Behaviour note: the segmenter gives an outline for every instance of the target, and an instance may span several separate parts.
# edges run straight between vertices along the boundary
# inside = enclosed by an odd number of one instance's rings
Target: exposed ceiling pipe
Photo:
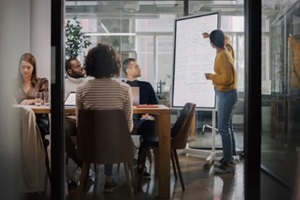
[[[184,16],[185,16],[189,15],[188,10],[189,12],[189,0],[184,0]]]

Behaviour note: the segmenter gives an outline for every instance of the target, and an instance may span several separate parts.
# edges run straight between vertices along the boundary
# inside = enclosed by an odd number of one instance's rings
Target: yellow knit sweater
[[[210,79],[217,90],[223,92],[227,92],[237,88],[237,74],[234,65],[234,52],[232,46],[231,47],[229,37],[225,36],[225,49],[218,52],[215,58],[214,65],[214,71],[215,73],[210,75],[209,78]]]

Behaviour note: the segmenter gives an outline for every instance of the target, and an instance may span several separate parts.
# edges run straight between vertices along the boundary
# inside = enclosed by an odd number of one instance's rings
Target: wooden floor
[[[209,169],[204,168],[204,164],[206,164],[205,158],[201,158],[193,156],[187,156],[184,154],[180,154],[179,159],[186,188],[186,189],[183,193],[179,180],[175,180],[172,169],[171,172],[171,200],[244,200],[244,161],[236,157],[236,173],[218,175],[214,174],[212,165]],[[126,184],[125,174],[122,165],[119,173],[117,173],[116,165],[114,168],[113,175],[119,186],[116,191],[110,194],[103,194],[104,183],[103,166],[100,166],[97,185],[95,188],[95,181],[94,177],[91,178],[88,184],[87,192],[85,198],[87,200],[125,200],[129,199],[128,188]],[[261,171],[261,200],[286,200],[291,199],[288,195],[292,193],[286,188],[281,185],[268,175]],[[153,172],[154,168],[150,168],[151,174],[151,180],[144,180],[143,183],[142,190],[134,195],[135,200],[148,200],[157,199],[158,190],[157,185],[158,181]],[[25,200],[50,200],[50,186],[48,185],[45,192],[34,194],[25,194]],[[199,135],[202,137],[193,145],[205,146],[210,140],[211,135],[207,134],[205,135]],[[70,186],[68,188],[68,194],[66,199],[71,200],[76,200],[76,186]],[[242,150],[243,140],[243,133],[238,133],[236,138],[237,142],[237,148]],[[68,173],[75,169],[69,161]],[[218,136],[216,139],[216,147],[221,146]]]
[[[180,181],[175,179],[171,171],[171,199],[176,200],[187,200],[228,199],[244,199],[243,178],[244,174],[242,161],[237,161],[236,173],[232,174],[215,175],[213,171],[213,166],[209,169],[204,169],[205,159],[190,156],[180,155],[180,164],[182,169],[183,177],[187,189],[183,192],[181,188]],[[97,188],[94,187],[95,183],[94,176],[89,180],[88,187],[85,199],[90,200],[102,199],[113,200],[125,200],[129,199],[128,188],[126,184],[125,174],[122,165],[118,174],[115,166],[113,175],[119,186],[115,192],[108,194],[103,193],[104,182],[103,181],[104,176],[103,173],[103,166],[100,166],[99,178],[97,184]],[[143,183],[142,190],[135,194],[135,199],[138,200],[157,199],[157,179],[153,174],[154,169],[150,167],[151,175],[151,180],[144,180]],[[76,186],[69,185],[68,195],[67,199],[71,200],[76,198]],[[44,200],[49,199],[49,191],[37,195],[38,199]],[[35,199],[35,195],[27,195],[28,199]]]
[[[243,161],[236,159],[237,164],[235,173],[219,175],[214,174],[212,166],[210,169],[204,169],[205,159],[194,157],[181,155],[179,159],[182,169],[186,190],[183,192],[181,188],[179,180],[175,180],[172,171],[171,174],[171,200],[244,200],[244,166]],[[97,188],[94,188],[95,183],[93,178],[89,181],[87,191],[85,198],[87,200],[125,200],[129,199],[128,189],[126,183],[123,167],[122,166],[119,173],[116,172],[116,166],[114,169],[114,177],[118,183],[119,186],[115,192],[109,194],[105,194],[102,192],[104,187],[103,178],[103,167],[100,166],[99,179]],[[261,174],[262,179],[261,188],[261,200],[288,200],[289,198],[290,191],[279,184],[263,172]],[[134,195],[135,200],[148,200],[157,199],[157,180],[154,176],[152,168],[151,173],[151,180],[144,180],[142,190]],[[50,200],[50,188],[47,186],[47,191],[42,193],[34,194],[26,194],[26,200]],[[68,194],[66,199],[71,200],[76,199],[76,186],[69,186],[68,190]]]

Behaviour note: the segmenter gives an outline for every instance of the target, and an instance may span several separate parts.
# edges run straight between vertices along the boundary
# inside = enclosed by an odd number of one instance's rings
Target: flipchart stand
[[[213,162],[216,156],[215,140],[216,132],[216,109],[212,110],[212,135],[211,148],[210,152],[209,150],[205,150],[190,148],[188,142],[186,148],[184,151],[185,154],[193,156],[202,157],[206,157],[206,163],[204,164],[204,168],[209,168]],[[195,136],[196,122],[196,118],[194,115],[193,126],[194,127],[191,132],[191,141]]]

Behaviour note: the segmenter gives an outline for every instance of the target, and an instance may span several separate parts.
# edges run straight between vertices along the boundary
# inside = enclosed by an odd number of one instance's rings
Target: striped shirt
[[[76,92],[76,116],[78,113],[78,109],[94,109],[113,108],[117,108],[123,110],[128,124],[129,129],[130,133],[133,127],[132,116],[132,96],[130,86],[120,81],[109,78],[103,78],[99,79],[90,80],[78,86]]]

